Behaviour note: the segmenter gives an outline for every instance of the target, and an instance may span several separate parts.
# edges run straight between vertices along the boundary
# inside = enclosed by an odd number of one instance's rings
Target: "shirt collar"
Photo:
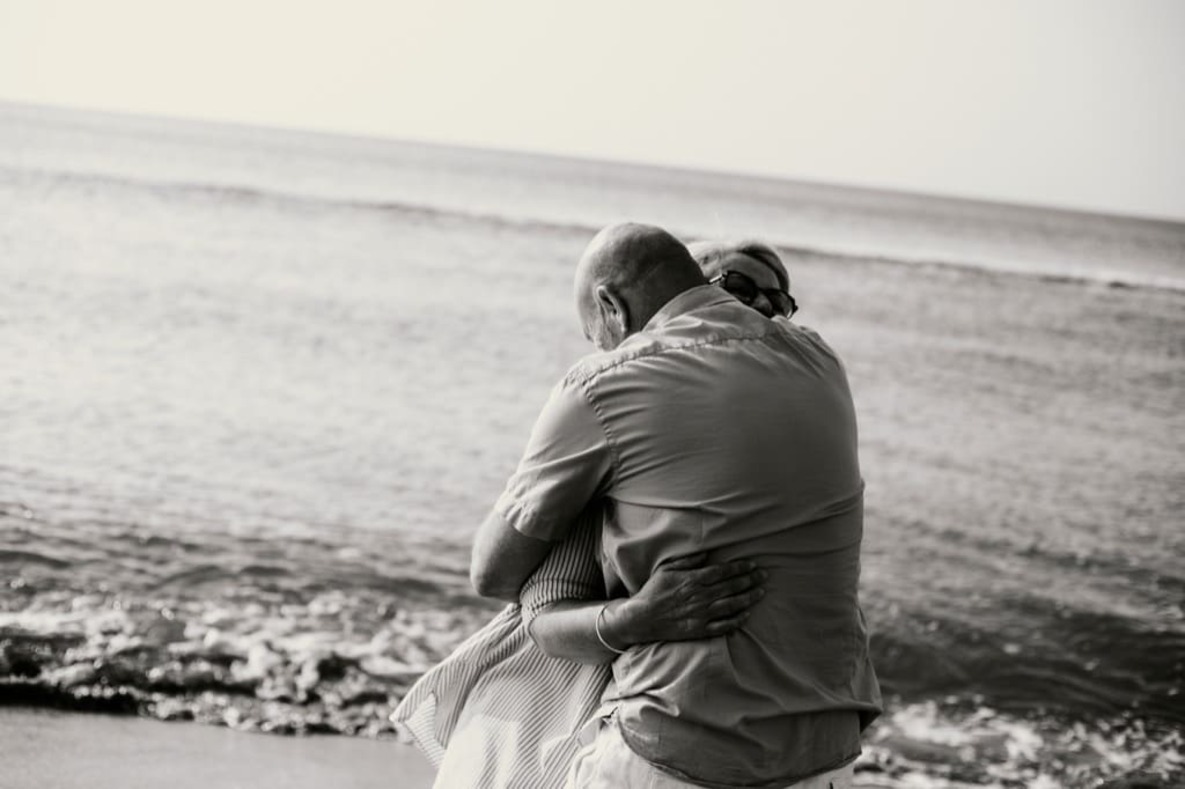
[[[657,329],[666,323],[682,314],[701,308],[736,301],[731,294],[716,286],[706,284],[702,286],[697,286],[684,291],[670,300],[657,312],[650,319],[641,331],[648,331]]]

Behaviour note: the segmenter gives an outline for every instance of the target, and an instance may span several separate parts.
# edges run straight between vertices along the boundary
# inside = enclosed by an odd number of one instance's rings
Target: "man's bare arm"
[[[520,461],[503,492],[476,534],[471,564],[471,580],[480,595],[517,602],[521,587],[546,557],[555,543],[563,540],[586,507],[603,493],[610,475],[612,455],[604,429],[581,387],[566,380],[555,386],[534,425]]]
[[[553,543],[524,535],[516,530],[495,511],[491,511],[477,531],[471,560],[470,579],[478,595],[514,602],[518,601],[520,590],[525,582],[548,555]]]

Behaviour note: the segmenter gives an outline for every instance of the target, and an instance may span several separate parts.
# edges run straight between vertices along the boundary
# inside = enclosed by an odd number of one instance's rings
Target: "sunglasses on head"
[[[788,291],[777,288],[764,289],[759,287],[755,281],[746,274],[736,271],[725,271],[710,281],[710,284],[718,284],[744,304],[751,305],[759,295],[764,295],[776,313],[788,317],[794,315],[798,308],[796,302]]]

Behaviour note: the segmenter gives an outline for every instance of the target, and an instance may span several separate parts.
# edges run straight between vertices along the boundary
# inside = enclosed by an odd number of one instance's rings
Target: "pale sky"
[[[1185,219],[1185,3],[1180,0],[817,0],[608,0],[577,4],[558,0],[285,0],[0,0],[0,99],[649,162]]]

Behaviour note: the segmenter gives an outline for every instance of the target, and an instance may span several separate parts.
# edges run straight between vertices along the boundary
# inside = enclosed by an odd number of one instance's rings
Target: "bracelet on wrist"
[[[604,648],[616,654],[624,654],[626,650],[617,648],[609,644],[605,639],[601,632],[601,621],[609,603],[605,603],[598,611],[594,623],[594,629],[597,639]]]

